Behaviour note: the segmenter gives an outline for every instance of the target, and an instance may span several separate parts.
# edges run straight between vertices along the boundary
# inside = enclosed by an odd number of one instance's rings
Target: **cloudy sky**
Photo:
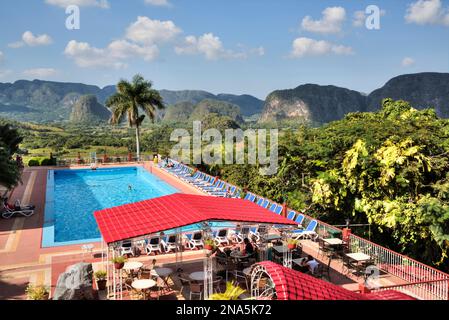
[[[327,1],[269,0],[9,0],[0,0],[0,82],[10,82],[20,79],[40,79],[71,82],[80,82],[102,86],[116,83],[122,77],[129,78],[137,72],[154,81],[156,89],[200,89],[218,93],[252,94],[262,99],[273,90],[294,87],[306,83],[331,84],[346,87],[368,93],[382,85],[390,78],[400,74],[426,71],[449,72],[449,0],[382,0],[377,1],[351,0]],[[66,26],[66,7],[76,4],[80,10],[80,29],[70,31]],[[380,29],[369,30],[366,26],[367,17],[366,8],[374,4],[380,11]]]

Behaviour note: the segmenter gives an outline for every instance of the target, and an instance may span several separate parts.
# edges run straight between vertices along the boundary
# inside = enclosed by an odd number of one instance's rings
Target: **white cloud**
[[[323,17],[319,20],[313,20],[311,16],[306,16],[302,21],[301,25],[303,29],[310,32],[326,34],[331,34],[340,33],[342,29],[342,25],[346,18],[346,12],[344,8],[340,7],[327,7],[322,13]]]
[[[28,69],[24,71],[23,70],[23,75],[33,78],[40,78],[38,79],[47,78],[53,76],[57,74],[57,70],[56,70],[52,68],[37,68],[33,69]]]
[[[405,57],[402,61],[401,64],[403,67],[407,67],[411,66],[415,64],[415,60],[414,59],[409,57]]]
[[[173,39],[183,31],[175,25],[172,21],[167,21],[153,20],[147,17],[139,16],[136,22],[132,23],[128,28],[126,34],[127,39],[131,40],[135,42],[146,44],[153,44],[167,42]]]
[[[49,35],[45,34],[39,35],[34,35],[31,31],[27,31],[23,33],[22,37],[22,41],[20,41],[8,44],[8,47],[13,48],[19,48],[24,46],[27,45],[32,47],[37,46],[41,46],[50,45],[53,41],[51,37]]]
[[[167,0],[145,0],[145,3],[150,5],[157,6],[161,6],[170,7],[171,5],[171,3]]]
[[[12,70],[0,70],[0,78],[4,78],[10,75],[11,73],[12,75]]]
[[[77,65],[84,68],[93,67],[112,67],[118,69],[127,67],[126,59],[133,57],[140,57],[147,61],[151,61],[158,57],[159,53],[158,47],[154,45],[144,46],[140,46],[125,40],[117,40],[112,42],[105,48],[96,48],[85,42],[79,42],[72,40],[67,45],[64,52],[66,56],[74,60]]]
[[[441,25],[449,26],[449,7],[444,9],[441,0],[419,0],[409,5],[405,17],[406,23],[414,23],[420,25],[434,24]]]
[[[265,54],[265,48],[261,46],[261,47],[256,48],[252,49],[251,48],[251,53],[255,54],[259,56],[264,56]]]
[[[308,38],[302,37],[294,40],[292,47],[291,57],[296,58],[301,58],[307,56],[317,56],[330,54],[343,55],[350,55],[354,54],[353,49],[350,47],[339,45],[334,44],[327,41],[321,40],[320,41]]]
[[[4,55],[2,51],[0,51],[0,62],[2,62],[4,58]]]
[[[88,6],[93,7],[97,7],[105,9],[108,9],[110,6],[107,0],[45,0],[46,3],[52,5],[58,6],[64,8],[65,8],[71,5],[83,6],[88,7]]]
[[[36,36],[31,32],[30,31],[26,31],[22,36],[22,38],[23,42],[29,46],[35,46],[48,45],[52,43],[53,42],[50,36],[46,34],[44,34]]]
[[[204,55],[207,60],[215,60],[223,58],[226,59],[242,59],[247,58],[247,53],[243,52],[234,52],[234,51],[225,49],[219,37],[218,37],[211,33],[207,33],[199,37],[191,36],[186,37],[183,44],[175,47],[175,52],[179,55],[188,54],[192,55],[197,54]],[[258,52],[264,54],[263,48]]]

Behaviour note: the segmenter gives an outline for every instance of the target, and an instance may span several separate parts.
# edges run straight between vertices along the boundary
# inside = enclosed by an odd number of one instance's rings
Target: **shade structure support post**
[[[287,233],[283,233],[283,241],[287,247],[287,250],[283,250],[283,266],[291,269],[292,267],[292,250],[288,249],[288,238],[286,234]]]
[[[264,225],[262,226],[260,226],[258,230],[260,238],[259,251],[259,260],[262,261],[266,260],[267,258],[267,252],[266,254],[267,247],[267,243],[266,238],[268,234],[268,226]]]
[[[203,261],[204,275],[204,290],[203,299],[208,300],[213,293],[213,263],[212,252],[209,250],[203,249],[205,253],[205,257]],[[203,223],[203,239],[212,239],[212,231],[208,223]]]
[[[175,232],[176,232],[176,248],[175,253],[176,265],[177,271],[178,273],[183,271],[181,264],[183,260],[183,251],[182,238],[182,234],[181,229],[177,228]]]
[[[111,273],[109,261],[109,245],[107,245],[106,252],[106,265],[103,265],[103,266],[105,269],[107,274],[107,278],[106,278],[108,282],[107,283],[107,299],[109,299],[111,291],[110,289],[111,285]]]

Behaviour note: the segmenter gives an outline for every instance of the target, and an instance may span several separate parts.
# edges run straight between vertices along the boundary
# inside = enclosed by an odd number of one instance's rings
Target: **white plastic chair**
[[[152,237],[148,242],[145,248],[147,255],[151,255],[151,253],[156,252],[162,253],[161,246],[161,241],[160,237]]]

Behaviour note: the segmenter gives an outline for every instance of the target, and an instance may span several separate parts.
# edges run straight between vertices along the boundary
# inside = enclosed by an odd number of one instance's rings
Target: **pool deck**
[[[42,248],[42,230],[44,222],[44,209],[47,171],[55,168],[38,167],[40,168],[26,168],[23,173],[22,182],[13,192],[11,202],[20,199],[23,204],[33,203],[36,207],[35,214],[29,218],[18,217],[8,220],[0,219],[0,300],[9,299],[25,299],[25,289],[28,284],[43,285],[54,288],[58,275],[70,264],[82,261],[98,261],[102,259],[82,252],[81,245],[75,245],[47,248]],[[142,166],[147,170],[183,193],[206,195],[197,189],[179,180],[162,170],[153,166],[151,162],[145,162]],[[97,242],[94,246],[93,253],[101,251],[101,243]],[[139,164],[129,164],[127,165],[114,165],[113,167],[135,166]],[[85,169],[90,167],[81,167],[77,169]]]

